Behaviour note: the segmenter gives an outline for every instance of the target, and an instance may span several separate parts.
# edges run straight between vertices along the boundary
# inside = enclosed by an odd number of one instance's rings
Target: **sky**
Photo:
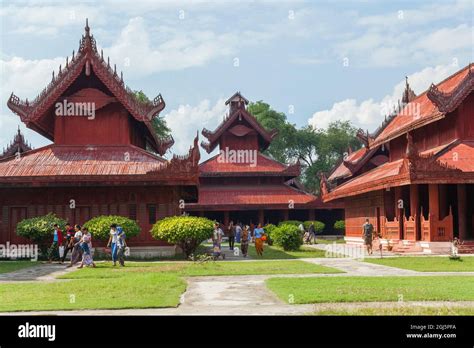
[[[49,83],[53,69],[57,73],[59,68],[78,46],[87,19],[98,46],[123,73],[125,83],[134,90],[143,90],[151,99],[161,92],[167,105],[162,113],[171,129],[176,142],[170,152],[180,154],[186,153],[196,133],[204,127],[213,130],[226,114],[225,100],[238,90],[250,101],[264,100],[276,110],[286,113],[289,121],[299,127],[310,125],[323,129],[335,120],[350,120],[354,126],[373,131],[380,125],[385,115],[401,98],[406,76],[415,93],[420,93],[473,61],[473,2],[469,0],[415,1],[176,1],[123,0],[85,1],[0,1],[0,149],[8,144],[19,125],[34,148],[49,144],[48,140],[25,127],[6,105],[12,91],[21,98],[31,100]]]

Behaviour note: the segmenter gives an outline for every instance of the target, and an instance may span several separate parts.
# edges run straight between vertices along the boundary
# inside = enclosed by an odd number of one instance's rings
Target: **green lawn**
[[[397,301],[401,298],[405,301],[424,301],[433,300],[447,301],[474,300],[474,276],[451,276],[447,277],[435,276],[422,276],[418,277],[327,277],[295,278],[291,279],[285,278],[271,278],[266,281],[268,287],[282,300],[300,304],[330,302],[362,302],[385,301]]]
[[[34,261],[25,260],[23,261],[0,261],[0,274],[2,273],[6,273],[11,272],[30,267],[34,266],[38,264],[38,262]]]
[[[318,244],[333,244],[335,242],[337,244],[344,244],[346,243],[344,239],[343,238],[337,239],[318,239],[317,237],[316,242]]]
[[[442,272],[440,271],[457,272],[466,271],[474,272],[474,257],[470,256],[464,256],[457,260],[453,260],[448,257],[440,257],[420,256],[418,257],[398,257],[384,258],[380,259],[376,258],[365,259],[364,261],[371,263],[384,265],[393,267],[424,272]]]
[[[256,253],[254,244],[249,244],[249,256],[254,259],[268,260],[271,259],[286,259],[309,258],[325,258],[325,251],[309,247],[303,246],[297,251],[285,251],[280,247],[274,245],[270,246],[265,244],[264,248],[264,252],[262,257],[258,256]],[[240,245],[236,245],[240,248]]]
[[[178,305],[180,295],[186,290],[186,282],[179,277],[168,273],[130,274],[126,277],[78,279],[69,281],[4,284],[0,284],[0,311],[58,310],[80,309],[142,308],[159,307],[174,307]]]
[[[432,316],[468,315],[474,316],[474,307],[449,307],[445,306],[437,307],[407,306],[394,306],[389,308],[369,307],[371,308],[352,308],[330,309],[321,309],[309,314],[311,315],[350,316],[377,316],[393,315],[408,316],[406,315],[421,316],[425,315]]]
[[[340,271],[331,268],[296,260],[294,261],[262,261],[240,262],[210,262],[201,264],[190,262],[128,262],[124,268],[114,267],[109,263],[99,263],[97,268],[86,268],[63,275],[57,282],[26,282],[11,284],[0,284],[0,311],[91,309],[144,308],[173,307],[178,305],[180,295],[185,291],[186,283],[183,277],[188,276],[219,275],[277,274],[296,273],[331,273]],[[71,303],[71,295],[75,296],[75,301]]]
[[[66,279],[105,278],[116,278],[127,277],[131,274],[142,273],[166,273],[184,277],[189,276],[205,276],[238,275],[273,274],[297,274],[320,273],[342,273],[336,269],[302,261],[295,260],[293,261],[252,261],[246,262],[224,261],[199,263],[191,262],[128,262],[124,268],[113,267],[110,263],[103,264],[99,264],[97,268],[87,268],[63,275],[59,278]]]

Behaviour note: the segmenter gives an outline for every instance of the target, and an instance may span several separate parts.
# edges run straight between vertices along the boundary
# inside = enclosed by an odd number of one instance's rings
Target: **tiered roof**
[[[432,84],[429,89],[406,104],[387,126],[373,140],[369,141],[369,146],[372,147],[385,143],[407,132],[443,118],[450,112],[456,109],[462,101],[472,90],[474,86],[474,74],[471,63],[467,66],[436,85]]]
[[[153,129],[152,120],[165,108],[165,103],[160,93],[150,103],[139,100],[131,89],[125,86],[122,73],[118,74],[115,66],[111,67],[109,58],[104,59],[103,51],[98,52],[95,38],[90,33],[90,29],[86,20],[85,33],[79,43],[79,48],[77,54],[73,51],[71,61],[67,57],[64,69],[60,64],[58,75],[53,72],[51,83],[32,101],[22,100],[12,92],[7,105],[12,111],[20,116],[21,120],[28,126],[54,142],[54,123],[47,119],[48,112],[59,98],[84,71],[88,77],[92,71],[98,78],[137,121],[144,123],[148,131],[147,137],[154,150],[162,155],[175,143],[171,136],[163,139],[158,138]]]
[[[24,136],[21,132],[19,126],[18,129],[17,133],[14,138],[7,147],[8,148],[3,148],[3,151],[1,155],[0,154],[0,159],[6,158],[32,150],[32,149],[31,145],[27,143]]]

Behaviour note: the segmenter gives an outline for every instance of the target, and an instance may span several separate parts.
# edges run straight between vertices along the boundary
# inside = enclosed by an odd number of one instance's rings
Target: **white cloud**
[[[225,99],[220,98],[213,107],[208,99],[202,100],[199,104],[192,106],[188,104],[184,105],[180,105],[177,109],[172,110],[164,116],[168,126],[170,127],[175,143],[171,150],[173,153],[184,154],[188,151],[198,130],[200,135],[200,140],[205,140],[200,133],[203,128],[211,130],[215,129],[220,123],[227,112],[227,108],[225,104]],[[205,159],[211,156],[204,150],[200,147],[201,157]]]
[[[177,70],[203,65],[216,58],[229,56],[236,53],[243,43],[248,44],[255,44],[266,37],[266,33],[260,33],[249,31],[239,32],[227,32],[217,33],[211,30],[187,30],[178,26],[174,27],[162,26],[150,29],[142,17],[136,17],[129,20],[128,24],[124,27],[114,44],[109,48],[105,48],[104,52],[118,62],[117,66],[125,71],[129,71],[135,75],[145,75],[162,71]],[[160,43],[153,42],[150,32],[159,32]],[[232,64],[231,59],[228,64]]]
[[[323,110],[315,112],[307,123],[317,128],[326,128],[332,122],[340,120],[345,121],[349,121],[357,127],[374,131],[380,124],[389,111],[393,109],[401,98],[405,87],[405,81],[403,80],[394,86],[392,93],[386,96],[379,101],[375,101],[371,98],[358,103],[356,99],[347,99],[334,103],[330,109]],[[418,72],[408,75],[409,84],[417,95],[423,92],[429,87],[431,83],[438,83],[460,68],[458,66],[450,65],[440,65],[435,67],[428,67]]]
[[[0,144],[4,146],[12,140],[18,125],[20,125],[28,141],[37,147],[50,143],[47,139],[35,132],[25,128],[19,117],[13,114],[7,107],[7,102],[12,92],[23,100],[27,98],[30,100],[34,99],[51,80],[53,69],[57,73],[59,65],[65,63],[65,59],[61,57],[50,59],[30,60],[19,57],[12,57],[8,59],[0,59],[1,82],[0,97]]]

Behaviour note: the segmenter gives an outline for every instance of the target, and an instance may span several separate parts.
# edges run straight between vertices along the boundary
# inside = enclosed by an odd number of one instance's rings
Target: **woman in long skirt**
[[[263,256],[263,246],[264,242],[262,238],[262,237],[264,234],[264,229],[263,229],[261,224],[259,222],[258,226],[254,230],[255,245],[256,251],[259,256]]]
[[[249,242],[250,237],[249,228],[248,226],[245,226],[241,234],[241,250],[244,257],[247,257]]]
[[[74,229],[75,233],[73,237],[72,246],[72,251],[70,264],[66,267],[71,267],[81,260],[82,258],[82,250],[80,245],[82,237],[82,235],[81,226],[76,224]]]

